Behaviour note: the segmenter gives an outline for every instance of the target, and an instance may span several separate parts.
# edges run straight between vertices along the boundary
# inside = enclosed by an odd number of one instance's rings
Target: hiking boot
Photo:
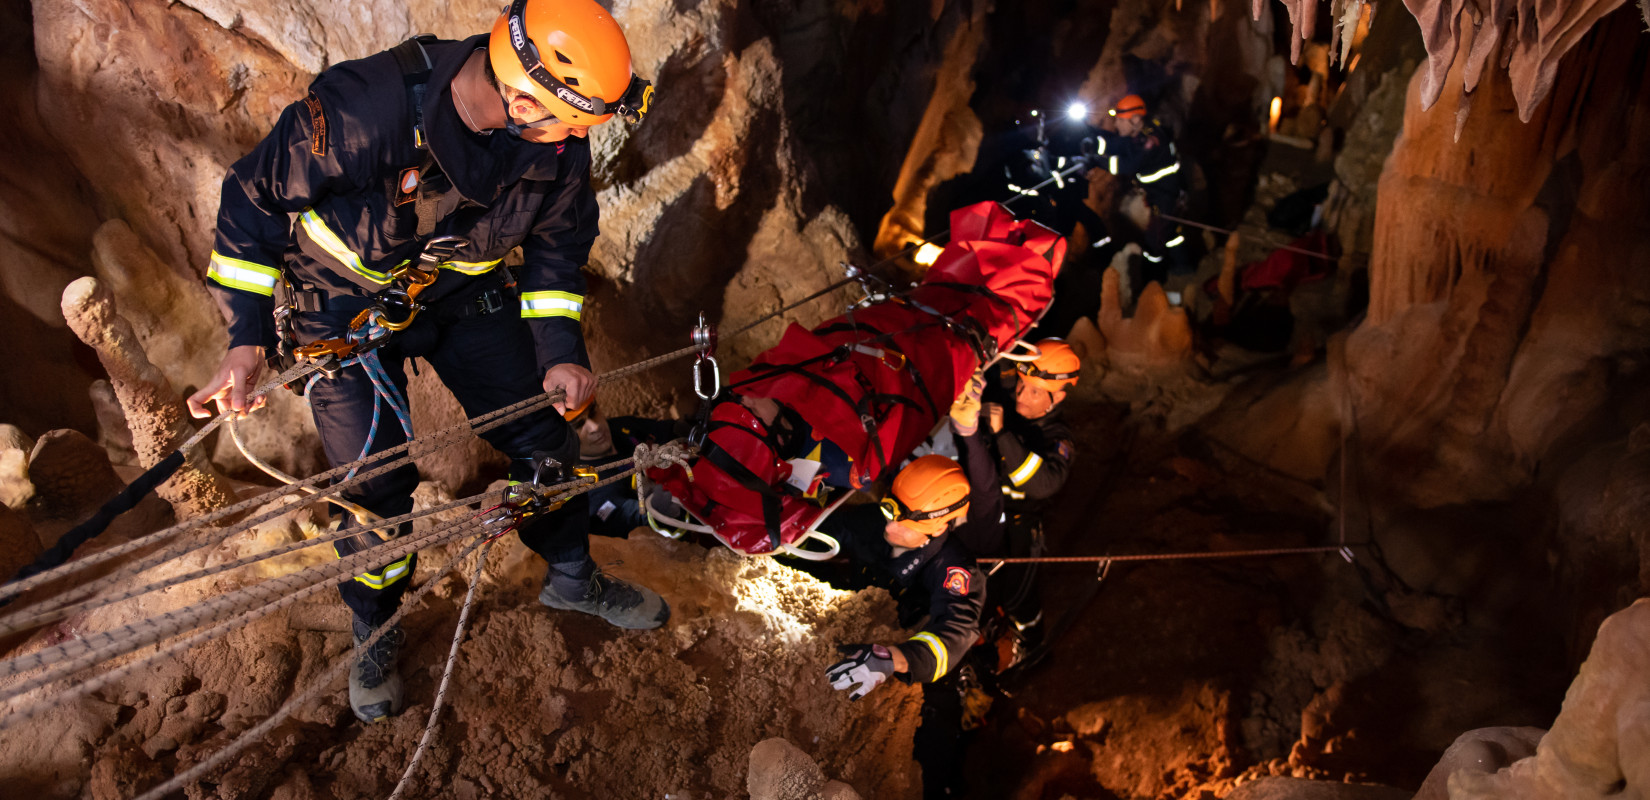
[[[538,600],[552,609],[572,610],[598,616],[618,627],[628,629],[652,629],[663,625],[670,617],[670,609],[665,600],[650,589],[615,578],[596,569],[588,580],[579,582],[579,596],[572,598],[555,587],[554,570],[548,573]]]
[[[399,627],[392,628],[368,649],[361,646],[375,629],[357,618],[353,620],[353,635],[357,659],[351,669],[349,679],[349,700],[354,714],[364,723],[374,723],[400,712],[403,705],[403,684],[396,667],[404,635]]]

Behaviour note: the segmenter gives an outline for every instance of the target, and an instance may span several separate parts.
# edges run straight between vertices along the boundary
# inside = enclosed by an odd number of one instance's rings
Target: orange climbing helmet
[[[1035,343],[1040,353],[1034,361],[1027,363],[1022,362],[1018,367],[1022,380],[1051,393],[1065,390],[1077,382],[1081,368],[1081,358],[1069,343],[1057,338],[1048,338]]]
[[[968,479],[956,461],[941,455],[929,454],[912,461],[894,479],[890,492],[881,502],[881,511],[886,519],[896,522],[918,533],[934,536],[944,532],[953,520],[962,518],[967,512],[970,491]]]
[[[1139,95],[1129,94],[1121,98],[1118,102],[1109,112],[1112,117],[1125,118],[1145,117],[1147,110],[1146,102]]]
[[[647,112],[653,98],[653,86],[632,73],[631,54],[624,33],[610,14],[593,0],[512,0],[492,29],[489,44],[490,65],[499,82],[526,93],[546,107],[557,121],[574,126],[594,126],[605,122],[616,113],[636,124]]]

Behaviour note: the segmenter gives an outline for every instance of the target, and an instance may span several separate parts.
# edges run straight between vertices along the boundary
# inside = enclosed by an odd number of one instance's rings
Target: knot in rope
[[[685,440],[678,440],[655,445],[642,443],[636,445],[633,457],[635,468],[639,474],[647,470],[666,467],[673,465],[680,466],[687,474],[690,481],[694,478],[689,460],[695,456],[695,449]]]

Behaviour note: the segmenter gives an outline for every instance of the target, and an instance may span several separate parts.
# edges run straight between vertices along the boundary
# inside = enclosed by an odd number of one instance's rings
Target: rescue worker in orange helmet
[[[930,708],[930,701],[955,697],[954,676],[966,653],[978,640],[980,615],[985,603],[985,581],[963,539],[1000,537],[993,529],[1000,525],[1002,497],[996,486],[996,471],[978,428],[979,397],[986,381],[977,374],[953,406],[951,422],[962,464],[943,455],[926,455],[913,460],[898,473],[880,504],[845,507],[821,524],[821,530],[839,540],[842,557],[827,563],[811,562],[795,565],[843,589],[853,590],[875,585],[889,590],[897,600],[901,625],[921,628],[905,642],[839,645],[844,658],[826,669],[826,680],[856,701],[892,677],[924,685],[923,720],[914,742],[914,756],[923,763],[927,796],[943,796],[958,781],[960,772],[935,762],[936,756],[950,764],[959,732],[954,725],[942,729],[926,721],[943,715]]]
[[[1050,338],[1035,343],[1040,354],[1032,362],[1003,362],[995,384],[987,389],[983,409],[987,431],[985,438],[996,466],[1005,503],[1003,538],[980,552],[982,556],[1033,557],[1045,553],[1042,513],[1048,501],[1064,487],[1075,452],[1072,433],[1063,420],[1062,405],[1078,378],[1083,363],[1077,351],[1066,341]],[[1005,565],[991,576],[991,597],[1014,630],[1006,632],[1013,654],[1008,667],[1041,643],[1042,606],[1035,581],[1036,565]]]
[[[1109,112],[1116,125],[1116,133],[1101,132],[1096,141],[1096,152],[1087,156],[1094,165],[1129,181],[1144,197],[1153,214],[1142,244],[1147,265],[1144,278],[1161,282],[1170,274],[1185,274],[1195,270],[1195,257],[1180,224],[1161,218],[1161,214],[1178,215],[1182,211],[1185,176],[1182,163],[1170,130],[1150,114],[1146,102],[1137,94],[1124,95]]]
[[[405,358],[424,357],[472,417],[548,392],[564,392],[563,402],[481,434],[510,458],[512,479],[533,478],[535,451],[548,452],[563,471],[577,464],[579,442],[558,412],[582,404],[595,388],[580,329],[585,285],[580,270],[599,231],[586,133],[616,115],[638,122],[651,102],[651,86],[633,73],[626,38],[610,14],[593,0],[512,0],[489,33],[454,42],[419,36],[385,52],[332,67],[317,76],[306,97],[286,108],[264,140],[232,166],[224,181],[207,282],[228,323],[230,346],[216,374],[187,404],[196,417],[208,416],[207,401],[243,416],[262,401],[250,395],[269,356],[282,367],[296,345],[350,336],[357,313],[408,294],[411,266],[434,282],[419,285],[417,317],[382,345],[305,386],[328,460],[340,465],[395,447],[413,435],[405,407]],[[667,619],[670,608],[656,593],[601,573],[589,556],[585,499],[579,496],[557,511],[531,518],[520,529],[521,540],[549,563],[540,600],[548,606],[594,614],[621,628],[655,628]],[[364,573],[339,588],[352,613],[358,654],[348,682],[351,708],[366,723],[397,713],[403,705],[397,666],[401,631],[388,630],[371,649],[360,645],[397,610],[417,561],[414,553]],[[343,496],[384,519],[411,511],[418,471],[409,465],[354,485]],[[380,543],[380,534],[369,530],[334,545],[342,557]],[[502,259],[519,245],[524,259],[517,283],[508,282]],[[377,420],[380,402],[397,412]]]

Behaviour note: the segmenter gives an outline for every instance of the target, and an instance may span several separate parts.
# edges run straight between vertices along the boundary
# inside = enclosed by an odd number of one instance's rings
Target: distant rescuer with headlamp
[[[532,479],[535,453],[548,454],[562,470],[576,465],[580,445],[559,412],[582,405],[595,387],[580,328],[585,281],[579,272],[599,231],[587,131],[617,114],[638,123],[651,102],[651,86],[632,72],[628,44],[616,21],[593,0],[513,0],[489,33],[454,42],[421,36],[377,55],[336,65],[317,76],[307,97],[285,109],[268,136],[230,169],[223,190],[207,281],[229,324],[230,348],[214,378],[187,401],[195,417],[208,416],[207,401],[242,417],[262,401],[250,395],[269,356],[320,341],[383,343],[363,354],[351,353],[335,376],[315,377],[305,388],[329,462],[342,465],[404,443],[412,433],[405,412],[405,358],[423,357],[472,418],[548,392],[565,392],[562,402],[480,434],[511,459],[510,478]],[[519,530],[523,542],[549,562],[540,600],[549,606],[595,614],[622,628],[653,628],[665,623],[670,608],[656,593],[603,574],[589,557],[586,500],[580,495],[557,511],[528,519]],[[414,553],[341,584],[340,593],[353,612],[357,657],[349,682],[351,707],[362,721],[375,722],[402,709],[401,683],[395,667],[403,634],[388,630],[371,649],[358,646],[396,611],[417,561]],[[343,496],[383,519],[411,512],[417,469],[409,464],[351,487]],[[341,558],[381,542],[380,533],[368,530],[334,545]],[[519,246],[523,262],[513,282],[502,260]]]
[[[986,584],[967,545],[974,538],[999,539],[1002,504],[995,465],[977,426],[984,379],[976,376],[952,408],[952,424],[964,465],[941,455],[924,455],[905,466],[893,480],[890,491],[880,504],[846,507],[825,521],[820,530],[838,539],[849,564],[843,575],[803,564],[838,588],[854,590],[874,586],[888,589],[897,599],[901,624],[909,628],[927,618],[920,631],[905,642],[893,644],[856,644],[837,647],[846,658],[827,668],[826,676],[833,688],[849,691],[849,698],[856,701],[894,675],[907,682],[931,683],[945,677],[977,640]]]

